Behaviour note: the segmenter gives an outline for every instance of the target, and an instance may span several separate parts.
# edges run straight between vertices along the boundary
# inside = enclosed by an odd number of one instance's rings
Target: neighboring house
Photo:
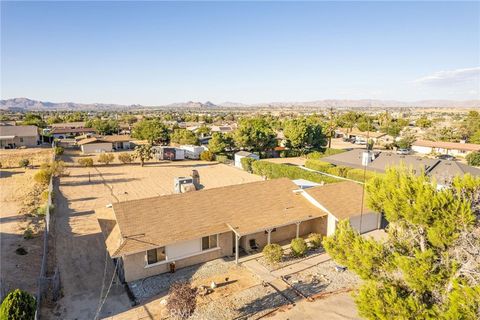
[[[127,150],[131,149],[133,139],[127,135],[112,135],[110,136],[98,137],[94,137],[83,139],[77,142],[77,145],[79,145],[83,154],[97,153],[117,151],[123,150]]]
[[[170,264],[174,263],[177,268],[193,265],[222,257],[235,255],[237,263],[240,254],[256,253],[269,243],[287,243],[297,237],[304,237],[313,232],[324,235],[334,231],[338,220],[343,218],[354,219],[355,227],[361,213],[362,190],[360,185],[350,182],[344,182],[301,190],[290,179],[279,179],[242,184],[178,194],[168,195],[117,203],[108,208],[97,210],[100,225],[105,236],[107,249],[111,257],[117,261],[122,279],[129,282],[169,271]],[[378,226],[377,216],[372,216],[371,211],[364,209],[362,232]]]
[[[424,173],[437,181],[441,186],[446,185],[456,176],[462,175],[468,173],[474,176],[480,176],[480,169],[475,168],[455,161],[425,158],[417,156],[407,155],[399,155],[393,152],[367,151],[359,149],[355,149],[350,151],[322,158],[321,160],[339,166],[344,166],[354,168],[365,168],[364,164],[366,164],[367,170],[376,172],[383,173],[390,167],[404,166],[407,168],[412,169],[415,174],[419,174]]]
[[[85,128],[85,122],[69,122],[65,123],[58,123],[49,125],[49,127],[53,129],[53,128],[72,129],[81,128]]]
[[[84,139],[77,142],[77,145],[81,147],[81,152],[84,154],[99,153],[108,152],[112,152],[113,150],[113,146],[111,142],[104,140],[101,138],[96,137],[92,137],[90,138]]]
[[[218,132],[224,134],[224,133],[228,133],[234,131],[234,128],[232,126],[228,125],[222,125],[218,126],[216,125],[212,125],[210,128],[212,133],[214,132]]]
[[[459,156],[463,157],[472,152],[476,151],[480,151],[480,144],[465,143],[445,142],[438,141],[416,140],[412,145],[412,150],[419,153],[424,154],[430,154],[434,153],[443,154],[448,154],[454,156]]]
[[[95,134],[96,130],[92,128],[52,128],[50,131],[51,135],[56,139],[62,139],[73,138],[77,136],[86,135],[90,134],[91,135]]]
[[[254,159],[259,160],[259,156],[253,153],[252,153],[245,151],[240,151],[234,154],[234,163],[236,167],[243,169],[241,161],[241,159],[246,158],[250,158]]]
[[[38,127],[30,125],[26,126],[2,125],[0,128],[0,148],[6,148],[29,147],[33,147],[39,145],[39,140]]]
[[[104,136],[102,139],[108,142],[112,142],[112,149],[116,151],[123,150],[128,150],[132,149],[132,141],[135,140],[130,137],[132,136],[126,135],[107,135],[109,136]]]
[[[350,139],[358,141],[366,141],[371,140],[375,143],[380,142],[387,142],[391,140],[393,141],[392,137],[385,135],[387,133],[366,131],[362,132],[356,128],[351,129],[347,128],[340,128],[335,131],[335,137],[340,138]]]

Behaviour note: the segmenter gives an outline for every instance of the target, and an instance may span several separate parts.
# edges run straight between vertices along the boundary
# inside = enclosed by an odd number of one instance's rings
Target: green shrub
[[[467,163],[472,166],[480,166],[480,152],[472,152],[466,156]]]
[[[94,162],[92,158],[81,158],[77,160],[78,164],[84,167],[92,167]]]
[[[299,257],[304,256],[307,251],[308,251],[308,247],[306,241],[302,238],[296,238],[291,240],[291,247],[292,253],[295,257]]]
[[[42,185],[47,186],[50,182],[51,177],[51,173],[50,170],[46,169],[40,169],[39,171],[35,173],[34,177],[34,181]]]
[[[105,163],[103,164],[107,165],[114,160],[114,155],[110,153],[104,153],[100,154],[97,161],[100,163]]]
[[[257,161],[256,159],[248,157],[245,157],[241,159],[241,163],[243,170],[244,170],[251,173],[252,171],[252,164],[256,161]]]
[[[310,244],[313,248],[317,248],[321,247],[322,243],[322,235],[318,233],[311,233],[310,235],[309,233],[308,239]]]
[[[352,168],[343,166],[334,166],[336,167],[329,168],[327,173],[338,176],[346,178],[348,173]]]
[[[342,153],[346,152],[346,150],[342,149],[328,148],[327,147],[323,153],[324,157],[325,157]]]
[[[364,170],[362,169],[350,169],[347,174],[347,178],[353,180],[361,182],[365,181],[364,180]],[[365,180],[367,181],[379,175],[380,174],[370,171],[367,170],[365,174]]]
[[[200,160],[207,161],[214,161],[215,157],[215,154],[207,150],[204,150],[200,155]]]
[[[120,153],[117,158],[118,158],[119,161],[125,164],[128,164],[133,162],[134,160],[134,156],[128,153]]]
[[[305,167],[315,170],[324,172],[328,172],[329,169],[335,166],[331,164],[323,161],[317,160],[308,159],[305,163]]]
[[[342,149],[326,148],[323,152],[317,151],[312,152],[306,155],[306,157],[307,159],[316,160],[329,156],[345,152],[347,151]]]
[[[64,152],[64,148],[62,147],[55,147],[54,150],[55,155],[62,155]]]
[[[28,167],[30,163],[29,159],[21,159],[18,164],[19,164],[20,167],[26,168]]]
[[[276,264],[280,262],[281,262],[283,255],[283,250],[281,246],[277,244],[269,244],[264,247],[262,252],[266,261],[271,264]]]
[[[45,216],[47,212],[47,208],[48,208],[50,213],[52,213],[54,208],[54,205],[47,206],[47,204],[45,204],[37,209],[37,215],[40,216]]]
[[[284,178],[295,179],[303,179],[319,183],[329,183],[338,182],[339,180],[334,178],[322,175],[318,173],[308,171],[300,168],[296,166],[281,164],[272,163],[267,161],[255,161],[252,165],[252,169],[253,173],[258,175],[265,176],[270,179]]]
[[[219,154],[215,155],[215,160],[221,163],[228,163],[228,157],[225,155],[217,155]]]
[[[35,318],[36,304],[36,300],[30,293],[17,289],[8,294],[3,301],[0,308],[0,319],[11,320],[32,320]]]
[[[27,240],[32,239],[33,237],[33,233],[32,229],[28,227],[28,228],[25,229],[23,233],[23,238]]]

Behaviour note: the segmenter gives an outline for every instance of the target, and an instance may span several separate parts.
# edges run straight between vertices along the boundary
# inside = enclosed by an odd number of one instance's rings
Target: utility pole
[[[329,128],[329,138],[328,147],[330,150],[331,146],[331,142],[334,131],[333,114],[334,107],[330,107],[329,110],[330,110],[329,114],[330,114]]]

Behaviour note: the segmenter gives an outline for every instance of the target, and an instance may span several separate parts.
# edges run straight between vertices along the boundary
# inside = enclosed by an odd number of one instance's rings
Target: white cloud
[[[468,68],[446,71],[442,71],[436,72],[430,75],[415,80],[412,82],[416,83],[435,86],[439,86],[456,84],[473,83],[480,81],[480,67],[476,67],[472,68]]]

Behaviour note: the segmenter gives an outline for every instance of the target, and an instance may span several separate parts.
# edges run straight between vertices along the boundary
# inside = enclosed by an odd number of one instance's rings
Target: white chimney
[[[368,166],[368,164],[374,160],[374,156],[373,152],[368,151],[364,151],[362,154],[362,165],[364,166]]]

